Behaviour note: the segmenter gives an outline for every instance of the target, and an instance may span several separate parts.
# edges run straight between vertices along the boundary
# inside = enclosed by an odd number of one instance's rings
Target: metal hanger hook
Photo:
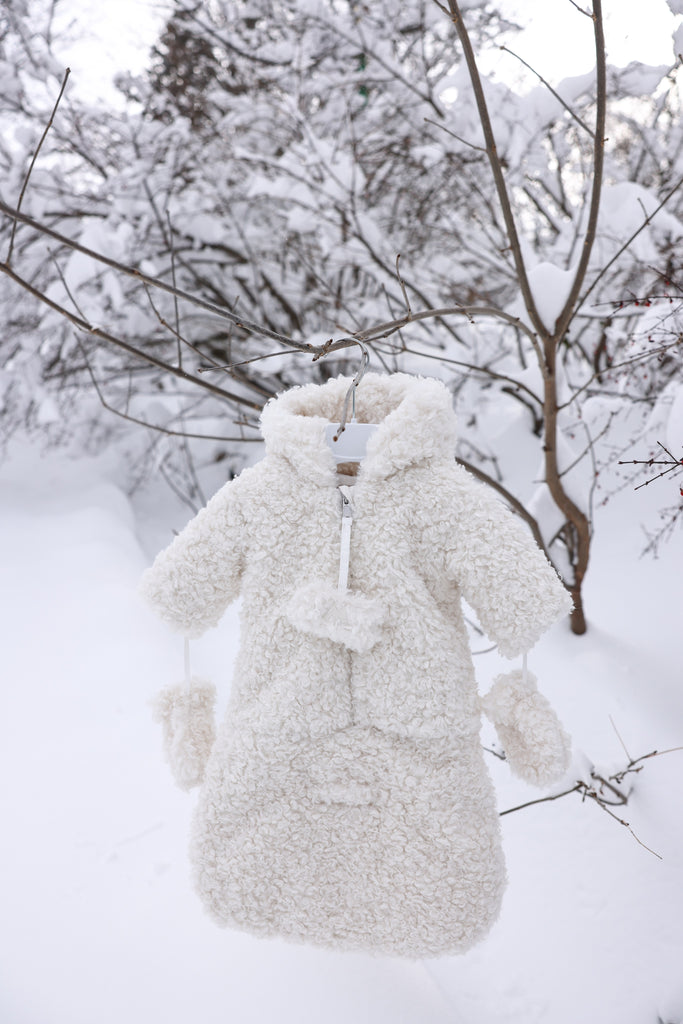
[[[350,339],[361,348],[362,352],[360,365],[345,396],[341,420],[335,439],[339,437],[344,431],[347,421],[349,402],[353,398],[352,413],[352,419],[355,420],[355,402],[356,390],[366,371],[370,360],[370,354],[368,348],[365,343],[357,339]]]

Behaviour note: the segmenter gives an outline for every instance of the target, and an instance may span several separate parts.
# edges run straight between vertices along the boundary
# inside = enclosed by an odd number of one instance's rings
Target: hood
[[[358,422],[375,423],[379,427],[369,440],[363,464],[363,477],[386,476],[410,466],[438,457],[454,458],[457,426],[450,393],[440,380],[401,373],[389,374],[365,373],[356,391],[356,418]],[[261,428],[266,444],[266,452],[284,457],[299,470],[320,479],[328,479],[336,470],[334,458],[325,440],[325,425],[340,422],[345,396],[352,381],[352,377],[338,376],[321,385],[312,383],[293,388],[270,400],[262,411]]]

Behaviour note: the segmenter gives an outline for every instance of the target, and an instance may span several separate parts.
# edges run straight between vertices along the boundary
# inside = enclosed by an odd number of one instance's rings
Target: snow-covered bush
[[[78,101],[61,108],[27,191],[24,209],[122,265],[131,265],[202,302],[200,307],[58,244],[53,263],[33,228],[19,226],[12,267],[59,307],[35,319],[4,365],[11,390],[21,373],[30,374],[34,419],[55,420],[65,396],[72,396],[70,423],[114,423],[99,413],[99,401],[128,418],[117,423],[124,442],[147,452],[144,469],[183,465],[186,483],[193,463],[228,459],[230,471],[250,454],[260,406],[276,390],[357,365],[344,350],[312,362],[301,349],[355,334],[369,342],[377,368],[438,375],[451,386],[461,425],[460,458],[522,514],[559,569],[577,603],[574,629],[584,629],[581,598],[602,466],[650,426],[661,394],[681,370],[676,338],[658,343],[671,303],[662,282],[679,280],[681,151],[676,141],[680,102],[673,69],[630,65],[626,70],[605,66],[599,3],[594,4],[597,72],[526,90],[478,72],[475,61],[513,31],[487,2],[450,3],[450,14],[426,1],[407,7],[396,0],[365,6],[327,0],[221,0],[200,8],[175,7],[144,76],[119,78],[130,105],[122,112],[94,111]],[[42,4],[27,0],[6,27],[13,53],[26,48],[26,25]],[[34,133],[45,120],[46,103],[21,114]],[[18,196],[29,147],[3,197]],[[666,350],[662,362],[651,359],[652,347]],[[139,433],[140,422],[164,429]],[[46,82],[56,92],[55,68]]]

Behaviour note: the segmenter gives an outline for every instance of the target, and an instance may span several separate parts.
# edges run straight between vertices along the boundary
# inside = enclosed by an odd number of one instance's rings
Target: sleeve
[[[224,485],[166,549],[162,551],[142,576],[138,590],[143,599],[172,627],[190,638],[197,638],[210,627],[216,625],[227,607],[239,594],[243,568],[245,539],[244,517],[240,499],[242,476]]]
[[[477,613],[482,627],[504,657],[514,658],[530,649],[547,629],[572,609],[572,602],[568,591],[524,524],[484,485],[476,481],[461,467],[455,465],[449,522],[452,526],[447,544],[447,574],[458,585],[464,598]]]

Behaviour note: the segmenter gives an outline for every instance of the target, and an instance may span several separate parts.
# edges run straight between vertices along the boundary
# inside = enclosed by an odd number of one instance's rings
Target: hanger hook
[[[359,345],[362,351],[360,365],[345,396],[341,420],[335,439],[336,440],[343,432],[346,426],[349,403],[352,397],[353,401],[353,409],[352,418],[355,419],[355,400],[356,390],[366,371],[370,360],[370,354],[367,345],[363,342],[354,338],[350,338],[355,344]]]

